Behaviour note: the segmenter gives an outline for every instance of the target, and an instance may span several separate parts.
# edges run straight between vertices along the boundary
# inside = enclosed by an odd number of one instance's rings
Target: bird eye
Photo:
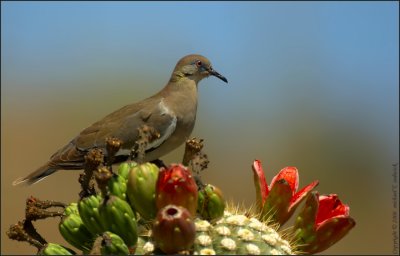
[[[198,60],[197,62],[196,60],[196,66],[198,67],[202,66],[202,62]]]

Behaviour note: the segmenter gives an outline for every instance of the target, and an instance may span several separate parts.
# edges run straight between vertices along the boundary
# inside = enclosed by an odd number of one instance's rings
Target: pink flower
[[[281,170],[272,180],[269,187],[268,186],[259,160],[254,160],[253,165],[254,181],[256,189],[256,201],[259,212],[261,212],[261,219],[265,220],[270,218],[282,225],[289,219],[299,204],[314,187],[318,185],[318,181],[314,181],[299,191],[298,192],[299,180],[298,169],[294,167],[287,167]]]
[[[300,244],[299,249],[306,253],[317,253],[325,250],[345,236],[355,225],[355,220],[349,216],[349,206],[341,202],[336,194],[324,195],[319,196],[317,192],[310,193],[302,210],[296,219],[294,230],[298,243]]]

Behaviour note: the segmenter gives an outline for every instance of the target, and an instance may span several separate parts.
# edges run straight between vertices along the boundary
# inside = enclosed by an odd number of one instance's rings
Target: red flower
[[[198,189],[194,179],[190,172],[186,167],[181,164],[172,164],[167,168],[161,168],[159,172],[157,181],[156,186],[156,205],[158,210],[169,204],[173,204],[184,207],[189,210],[189,212],[195,217],[198,201]]]
[[[349,206],[342,203],[336,194],[324,195],[319,196],[317,192],[310,193],[302,210],[298,216],[294,227],[295,235],[300,245],[299,249],[306,253],[317,253],[325,250],[345,236],[355,225],[355,221],[349,215]]]
[[[270,186],[268,186],[259,160],[254,160],[253,165],[254,181],[256,189],[256,202],[262,219],[269,219],[272,215],[272,219],[282,225],[289,219],[299,204],[314,187],[318,185],[318,181],[314,181],[299,191],[297,191],[299,184],[299,177],[297,168],[293,167],[287,167],[281,170],[272,180]]]

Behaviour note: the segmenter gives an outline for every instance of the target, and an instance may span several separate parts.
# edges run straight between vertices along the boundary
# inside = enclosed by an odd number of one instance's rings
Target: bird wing
[[[55,165],[61,168],[81,168],[84,161],[84,156],[91,148],[105,148],[105,139],[108,137],[115,137],[122,140],[121,150],[116,154],[121,155],[128,155],[135,142],[138,138],[138,128],[145,124],[154,128],[160,133],[160,137],[148,145],[146,150],[154,149],[163,143],[172,135],[176,128],[177,122],[177,117],[165,104],[162,98],[157,101],[149,102],[140,102],[136,104],[126,106],[112,113],[84,130],[67,145],[54,154],[51,158],[51,162]]]

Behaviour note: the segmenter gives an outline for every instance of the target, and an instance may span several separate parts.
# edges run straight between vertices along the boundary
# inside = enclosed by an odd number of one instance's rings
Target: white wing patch
[[[167,115],[171,117],[171,120],[168,126],[165,131],[161,137],[148,144],[146,148],[145,149],[146,151],[153,148],[157,148],[159,146],[170,137],[175,130],[176,128],[177,122],[177,118],[174,114],[165,104],[163,100],[162,99],[158,106],[161,115]],[[132,152],[131,151],[130,149],[122,149],[122,148],[116,153],[117,157],[119,155],[128,155]]]
[[[168,115],[172,117],[172,119],[169,125],[162,136],[147,145],[146,150],[148,150],[152,148],[156,148],[159,146],[166,140],[170,137],[175,130],[177,123],[177,118],[169,108],[165,105],[163,99],[158,105],[158,106],[161,112],[161,115]]]

